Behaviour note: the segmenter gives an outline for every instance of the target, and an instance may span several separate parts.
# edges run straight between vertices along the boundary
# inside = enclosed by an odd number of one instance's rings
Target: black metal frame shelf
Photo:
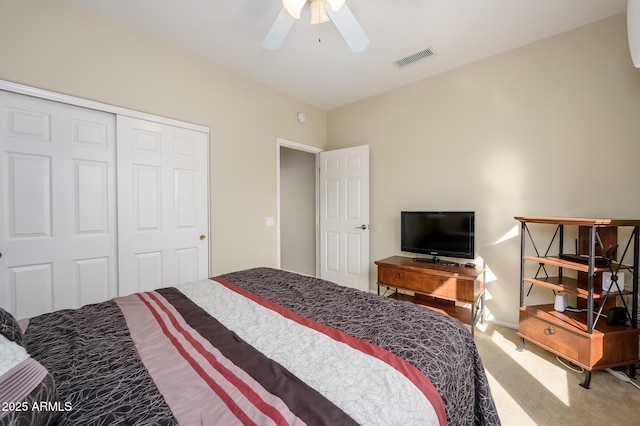
[[[622,221],[602,219],[547,218],[536,217],[515,217],[521,222],[520,309],[524,310],[534,285],[552,290],[555,294],[562,292],[573,295],[580,299],[586,300],[584,331],[589,334],[593,334],[601,317],[605,316],[603,309],[610,295],[619,296],[624,306],[627,318],[633,329],[638,327],[638,273],[640,246],[640,221]],[[588,246],[584,258],[578,258],[574,261],[562,258],[566,225],[581,227],[588,230]],[[604,248],[598,232],[599,228],[611,228],[632,227],[632,231],[624,247],[623,252],[618,262],[614,257],[617,247]],[[555,231],[543,254],[539,251],[528,225],[530,223],[556,225]],[[604,291],[598,293],[594,290],[596,276],[605,272],[611,273],[611,286]],[[625,270],[631,271],[632,279],[632,291],[626,290],[618,284],[618,275]],[[564,275],[563,269],[586,273],[586,289],[583,281]],[[537,263],[537,269],[533,277],[524,275],[526,263]],[[585,381],[580,385],[588,389],[591,379],[591,370],[586,370]],[[531,243],[535,256],[526,256],[527,240]],[[629,374],[635,377],[635,364],[629,364]],[[631,295],[631,310],[623,296]],[[548,267],[557,268],[557,275],[549,274]],[[524,348],[525,338],[521,336],[520,351]],[[597,246],[601,247],[602,256],[596,256]],[[624,264],[625,258],[632,256],[630,264]],[[551,254],[557,242],[558,254]]]

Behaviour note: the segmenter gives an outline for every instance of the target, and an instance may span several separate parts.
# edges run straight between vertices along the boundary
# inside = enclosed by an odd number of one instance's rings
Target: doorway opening
[[[319,276],[318,235],[318,156],[322,149],[282,139],[277,139],[277,200],[277,256],[277,267],[287,270],[313,276]]]

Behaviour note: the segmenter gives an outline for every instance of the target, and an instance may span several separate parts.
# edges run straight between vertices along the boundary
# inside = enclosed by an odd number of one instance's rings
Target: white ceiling
[[[353,54],[331,22],[310,26],[310,10],[308,4],[279,50],[265,50],[261,44],[283,6],[279,0],[68,0],[73,3],[246,76],[265,85],[327,110],[395,88],[613,15],[626,12],[626,0],[347,0],[347,4],[370,39],[370,44],[364,52]],[[396,61],[429,47],[435,52],[434,56],[400,70],[392,64]]]

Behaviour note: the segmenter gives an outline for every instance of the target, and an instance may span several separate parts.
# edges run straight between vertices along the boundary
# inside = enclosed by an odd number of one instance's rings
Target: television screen
[[[444,256],[458,258],[473,259],[475,255],[474,250],[474,226],[475,212],[448,212],[405,211],[401,213],[401,251],[430,255],[437,264],[439,260],[438,256]]]

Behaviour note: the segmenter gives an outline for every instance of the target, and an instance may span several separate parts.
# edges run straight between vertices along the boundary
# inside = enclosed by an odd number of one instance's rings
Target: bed
[[[343,287],[323,280],[271,268],[254,268],[182,285],[121,297],[76,309],[47,313],[18,323],[6,312],[2,311],[0,334],[0,424],[121,425],[193,425],[270,424],[349,425],[355,424],[422,425],[496,425],[500,423],[479,354],[468,330],[457,320],[413,304]]]

